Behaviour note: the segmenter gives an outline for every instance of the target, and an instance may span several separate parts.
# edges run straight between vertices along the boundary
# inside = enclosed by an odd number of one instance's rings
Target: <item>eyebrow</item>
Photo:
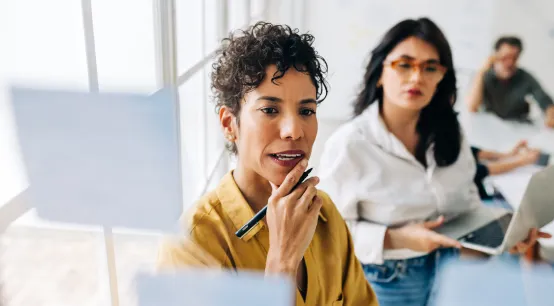
[[[263,100],[268,101],[274,103],[279,103],[284,101],[281,98],[272,96],[262,96],[258,98],[257,97],[256,101],[261,101]],[[300,104],[305,104],[316,103],[318,102],[314,99],[312,98],[307,98],[299,101]]]
[[[426,63],[439,64],[440,64],[440,61],[437,59],[429,59],[425,61]],[[413,60],[417,60],[413,57],[408,55],[401,55],[400,58],[404,59]]]

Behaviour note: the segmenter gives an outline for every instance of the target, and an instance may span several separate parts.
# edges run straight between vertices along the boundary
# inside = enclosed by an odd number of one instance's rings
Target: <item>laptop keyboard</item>
[[[501,246],[505,235],[513,215],[509,213],[489,223],[467,235],[461,238],[460,240],[466,242],[487,247],[494,248]]]

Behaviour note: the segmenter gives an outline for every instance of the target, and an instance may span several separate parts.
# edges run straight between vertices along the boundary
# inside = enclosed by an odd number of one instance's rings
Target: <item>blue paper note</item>
[[[148,275],[142,274],[136,277],[137,291],[139,298],[139,306],[180,306],[184,305],[219,306],[238,306],[253,305],[276,306],[289,306],[294,304],[294,287],[289,279],[278,277],[265,278],[263,274],[252,272],[242,272],[238,274],[226,272],[203,270],[188,270],[173,274]]]
[[[530,305],[528,306],[550,305],[554,299],[554,273],[550,266],[521,267],[516,260],[505,260],[506,256],[489,262],[452,262],[448,264],[438,278],[439,284],[437,295],[437,305],[462,306],[462,305],[483,306],[498,305],[509,306]]]
[[[18,137],[30,184],[29,191],[30,205],[37,208],[39,216],[48,220],[81,224],[154,230],[172,230],[182,210],[182,204],[177,115],[171,90],[163,90],[151,96],[146,95],[52,91],[16,88],[11,91]]]

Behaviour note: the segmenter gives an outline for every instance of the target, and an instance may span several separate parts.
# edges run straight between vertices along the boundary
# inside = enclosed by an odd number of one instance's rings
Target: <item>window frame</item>
[[[204,83],[207,79],[206,65],[213,60],[216,54],[216,50],[206,50],[205,19],[206,0],[202,0],[202,46],[203,57],[195,64],[181,74],[178,74],[176,39],[177,30],[176,25],[175,5],[177,0],[152,0],[154,19],[156,82],[159,88],[173,88],[177,89],[198,73],[202,73]],[[93,23],[92,0],[81,0],[81,12],[83,20],[84,38],[87,65],[88,89],[92,93],[100,92]],[[104,227],[103,232],[102,254],[104,263],[101,275],[106,275],[108,279],[108,288],[100,288],[109,292],[99,292],[108,296],[112,306],[119,305],[119,294],[115,263],[115,254],[112,229]],[[31,209],[25,199],[27,191],[23,191],[0,207],[0,234],[15,221]],[[202,193],[206,192],[212,182],[224,174],[229,168],[228,155],[224,148],[217,155],[217,161],[210,161],[213,166],[209,167],[210,162],[206,157],[202,166],[204,175]],[[229,19],[231,0],[218,0],[217,15],[218,41],[226,36],[229,31]],[[253,16],[251,11],[252,5],[251,0],[244,0],[244,7],[247,18],[245,26],[249,25],[252,20],[267,19],[267,3],[263,2],[263,16]],[[207,130],[207,118],[208,114],[206,107],[202,107],[203,123],[202,145],[205,153],[208,149]],[[56,230],[69,231],[88,231],[97,232],[99,228],[75,229],[66,226],[62,226]],[[201,104],[207,104],[207,86],[203,86]],[[175,90],[174,101],[179,111],[181,104],[177,90]],[[152,234],[131,231],[132,233],[140,236]],[[182,152],[182,141],[179,137],[180,148]],[[185,123],[178,120],[180,126]]]

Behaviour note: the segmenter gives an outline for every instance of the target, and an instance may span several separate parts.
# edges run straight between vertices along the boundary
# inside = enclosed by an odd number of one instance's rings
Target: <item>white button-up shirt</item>
[[[426,169],[386,127],[379,113],[379,103],[373,103],[359,116],[339,128],[326,142],[318,171],[321,181],[318,187],[328,193],[349,225],[354,241],[355,252],[360,261],[365,264],[382,264],[385,259],[403,259],[426,255],[407,249],[383,250],[384,238],[387,227],[401,226],[408,223],[427,221],[443,214],[447,219],[476,207],[481,203],[473,180],[476,169],[475,161],[467,141],[463,141],[460,154],[456,162],[446,167],[438,167],[435,162],[432,144],[426,153],[427,167]]]

